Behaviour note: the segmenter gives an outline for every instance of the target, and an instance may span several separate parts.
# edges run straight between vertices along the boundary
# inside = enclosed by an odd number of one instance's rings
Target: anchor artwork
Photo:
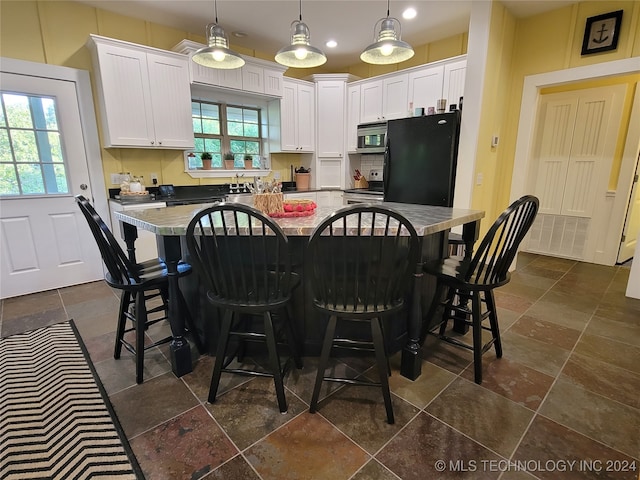
[[[587,18],[581,54],[584,55],[613,50],[617,48],[621,22],[623,14],[623,10],[617,11]]]

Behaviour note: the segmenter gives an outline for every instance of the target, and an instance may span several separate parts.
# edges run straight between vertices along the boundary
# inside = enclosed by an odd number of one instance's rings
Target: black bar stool
[[[404,308],[410,280],[417,264],[419,243],[416,231],[409,221],[400,214],[388,208],[366,204],[356,204],[336,211],[324,220],[314,231],[309,241],[308,256],[309,262],[305,268],[313,293],[313,301],[315,308],[329,317],[310,406],[310,413],[316,412],[322,381],[328,381],[378,387],[382,389],[388,423],[394,424],[394,417],[388,380],[390,372],[384,338],[384,321]],[[324,376],[331,352],[335,348],[372,351],[375,355],[380,382]],[[364,334],[346,329],[336,338],[336,329],[338,322],[369,327],[369,332]]]
[[[482,355],[494,345],[498,359],[502,357],[502,347],[493,290],[510,282],[509,268],[517,252],[518,247],[534,221],[538,210],[538,199],[533,196],[524,196],[511,204],[497,219],[487,233],[472,258],[450,258],[425,264],[425,272],[437,277],[437,285],[435,295],[426,318],[426,324],[421,339],[421,344],[429,333],[447,342],[473,351],[475,383],[482,384]],[[455,318],[472,327],[472,346],[457,338],[445,335],[448,320]],[[444,310],[440,321],[434,325],[430,323],[440,305]],[[483,345],[482,336],[482,329],[491,331],[492,339]],[[489,327],[483,326],[483,321],[489,318]],[[440,300],[447,290],[444,302]],[[467,306],[470,298],[471,308]]]
[[[297,367],[302,369],[302,361],[298,351],[298,345],[291,321],[290,301],[292,290],[299,282],[299,277],[291,271],[291,265],[288,239],[280,227],[271,219],[252,207],[234,203],[228,203],[206,208],[194,216],[187,228],[186,238],[192,264],[208,290],[207,298],[210,303],[224,311],[221,322],[215,362],[208,399],[211,403],[215,402],[222,372],[254,376],[268,376],[273,378],[280,411],[287,412],[283,381],[290,362],[281,363],[278,344],[287,343]],[[234,357],[243,358],[247,341],[258,341],[266,344],[269,358],[269,371],[240,368],[228,368]],[[227,356],[231,338],[238,339],[236,351]],[[254,322],[257,316],[263,322]]]
[[[159,258],[135,264],[130,261],[103,220],[84,196],[78,195],[74,198],[88,223],[99,249],[106,268],[105,280],[108,285],[121,291],[121,295],[114,352],[114,358],[119,359],[123,346],[135,356],[136,364],[136,380],[138,384],[143,382],[144,351],[172,340],[171,336],[167,337],[145,346],[145,331],[153,324],[168,319],[168,281],[166,264]],[[180,277],[191,274],[191,266],[181,261],[178,265],[178,273]],[[162,304],[148,309],[147,302],[159,296]],[[135,330],[135,345],[125,340],[125,334]],[[193,338],[201,352],[203,348],[196,333]],[[182,312],[186,315],[188,311],[184,307],[184,300],[181,295],[180,299]],[[159,312],[163,314],[151,320],[149,316]],[[126,324],[128,319],[134,326],[127,329]]]

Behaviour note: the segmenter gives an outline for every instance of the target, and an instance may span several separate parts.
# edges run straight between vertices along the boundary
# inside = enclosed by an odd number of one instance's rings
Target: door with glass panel
[[[74,201],[74,195],[82,194],[91,199],[88,167],[75,83],[3,72],[0,79],[0,297],[4,298],[82,283],[102,278],[102,263],[94,240]]]

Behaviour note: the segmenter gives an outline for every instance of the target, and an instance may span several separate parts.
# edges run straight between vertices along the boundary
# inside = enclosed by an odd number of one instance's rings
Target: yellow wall
[[[509,90],[516,22],[513,16],[499,3],[494,3],[491,14],[490,25],[489,44],[486,64],[483,96],[481,105],[482,119],[479,126],[478,135],[478,143],[476,147],[476,169],[475,174],[482,174],[483,180],[481,185],[475,185],[472,194],[472,202],[471,207],[485,210],[488,222],[482,222],[481,238],[492,222],[505,207],[500,204],[499,189],[502,188],[504,168],[499,155],[499,148],[492,148],[490,140],[494,135],[502,137],[508,111],[508,104]]]
[[[524,80],[525,76],[589,65],[640,56],[640,2],[608,0],[583,2],[532,17],[516,20],[511,67],[510,78],[504,97],[505,118],[501,125],[501,137],[496,159],[498,167],[495,174],[496,199],[492,217],[487,212],[487,218],[495,217],[500,210],[508,205],[510,193]],[[615,11],[620,9],[624,10],[618,46],[614,51],[582,56],[581,51],[585,24],[588,17]],[[474,192],[474,207],[484,208],[484,200]],[[617,184],[617,170],[612,170],[612,185]],[[621,158],[614,158],[614,169],[619,169]],[[492,114],[488,112],[483,114],[483,121]],[[506,47],[494,46],[495,50],[501,51]],[[628,116],[624,130],[628,124]],[[628,93],[634,93],[628,88]]]

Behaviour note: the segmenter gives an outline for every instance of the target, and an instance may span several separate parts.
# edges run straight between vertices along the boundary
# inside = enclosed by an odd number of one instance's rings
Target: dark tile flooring
[[[179,379],[171,373],[166,346],[147,352],[144,385],[135,385],[133,360],[125,353],[119,361],[112,358],[117,295],[101,281],[2,301],[2,336],[74,318],[147,479],[329,479],[377,480],[448,478],[555,479],[637,479],[640,459],[640,301],[624,297],[629,271],[627,266],[608,267],[522,253],[511,282],[496,292],[505,355],[499,361],[492,350],[484,356],[484,381],[481,387],[472,382],[471,354],[430,337],[423,347],[423,373],[414,383],[399,375],[399,356],[393,357],[391,383],[396,425],[387,425],[379,389],[326,387],[317,414],[307,413],[315,372],[316,358],[305,358],[305,368],[291,372],[286,381],[289,412],[279,414],[271,379],[223,376],[222,393],[214,405],[206,402],[213,359],[207,356],[196,359],[194,371]],[[369,362],[334,362],[334,368],[357,375],[368,371]],[[148,331],[152,338],[167,332],[166,325]]]

